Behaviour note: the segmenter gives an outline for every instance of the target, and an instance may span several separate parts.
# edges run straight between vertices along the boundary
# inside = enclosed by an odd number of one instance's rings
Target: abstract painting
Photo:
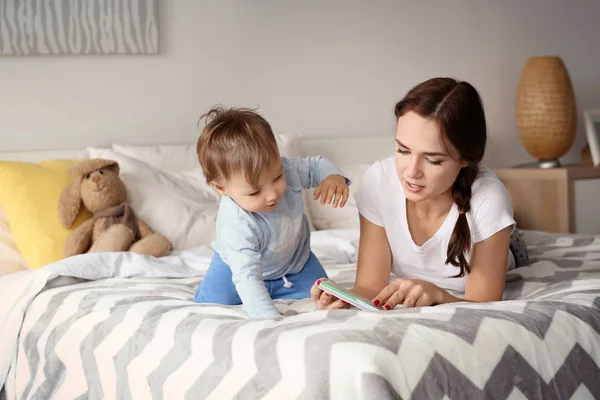
[[[127,54],[158,54],[158,0],[0,0],[0,55],[5,56],[34,55],[82,55]]]

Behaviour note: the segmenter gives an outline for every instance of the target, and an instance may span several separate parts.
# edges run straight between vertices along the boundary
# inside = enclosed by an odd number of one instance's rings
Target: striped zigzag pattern
[[[534,264],[510,272],[505,301],[485,304],[456,304],[378,314],[354,311],[311,312],[311,301],[279,302],[287,317],[273,320],[248,320],[240,308],[193,304],[191,300],[200,278],[110,278],[51,288],[39,293],[27,310],[19,335],[18,348],[5,386],[7,399],[84,398],[88,399],[295,398],[356,398],[583,399],[600,398],[600,261],[600,238],[546,238],[530,246]],[[352,265],[328,266],[331,277],[346,285],[353,281]]]
[[[439,398],[502,399],[519,394],[527,398],[600,398],[600,386],[596,383],[600,372],[600,289],[588,290],[574,302],[554,299],[521,301],[472,306],[447,306],[411,312],[397,312],[384,316],[361,312],[298,313],[282,320],[248,320],[235,308],[196,305],[190,302],[196,281],[188,279],[149,283],[140,279],[119,282],[103,281],[58,288],[42,293],[32,305],[23,324],[16,367],[17,377],[7,385],[13,387],[19,398],[121,398],[125,399],[162,398],[366,398],[378,393],[384,398]],[[585,282],[586,286],[600,288],[598,277]]]

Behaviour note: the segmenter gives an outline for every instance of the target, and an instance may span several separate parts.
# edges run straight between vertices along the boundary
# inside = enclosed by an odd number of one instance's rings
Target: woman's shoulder
[[[505,187],[502,183],[496,174],[492,170],[485,166],[481,166],[478,175],[475,180],[473,184],[472,189],[473,195],[477,192],[498,191],[503,191],[507,189]]]
[[[395,158],[396,157],[392,156],[387,158],[378,160],[372,163],[364,172],[370,179],[374,178],[378,178],[378,180],[382,181],[389,178],[391,176],[396,176],[396,171]]]
[[[515,223],[511,196],[506,188],[492,170],[482,167],[479,174],[474,183],[472,189],[470,220],[471,231],[474,242],[478,242],[486,239],[505,227]]]
[[[512,210],[512,199],[507,189],[494,172],[490,169],[484,166],[482,166],[478,175],[472,187],[472,196],[471,200],[472,208],[476,210],[483,204],[487,204],[488,206],[505,208],[509,206]]]
[[[383,187],[389,188],[392,183],[392,180],[397,178],[395,162],[395,158],[393,156],[388,158],[377,160],[364,169],[360,179],[359,190],[364,189],[373,190],[379,193]]]
[[[400,201],[397,196],[399,192],[403,195],[402,191],[397,191],[398,183],[394,157],[374,161],[370,166],[366,168],[359,181],[359,185],[354,187],[356,203],[360,214],[376,225],[384,226],[384,220],[388,216],[381,210],[389,208],[386,206],[391,202],[397,205]],[[396,179],[396,185],[392,184],[394,179]]]

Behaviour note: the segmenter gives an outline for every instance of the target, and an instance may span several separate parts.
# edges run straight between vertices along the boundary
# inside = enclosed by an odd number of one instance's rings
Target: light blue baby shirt
[[[301,272],[310,255],[310,231],[308,221],[303,211],[302,189],[315,188],[328,176],[334,174],[344,175],[332,162],[322,157],[294,158],[289,159],[282,156],[281,160],[287,184],[286,190],[273,212],[249,212],[243,209],[231,197],[222,197],[219,208],[216,224],[216,239],[213,243],[213,248],[232,271],[232,279],[240,298],[250,317],[269,318],[280,315],[273,303],[263,281],[282,278],[286,275]]]

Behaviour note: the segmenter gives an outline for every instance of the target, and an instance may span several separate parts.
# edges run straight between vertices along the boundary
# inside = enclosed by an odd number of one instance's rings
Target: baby
[[[254,111],[247,109],[230,109],[214,108],[205,115],[207,122],[199,138],[197,147],[198,157],[207,181],[222,195],[217,218],[216,239],[213,244],[214,255],[203,282],[197,287],[195,302],[234,305],[243,304],[250,317],[269,318],[280,315],[272,300],[310,298],[310,289],[316,280],[327,276],[322,266],[310,249],[310,232],[307,218],[303,212],[302,189],[315,188],[314,199],[322,198],[320,203],[343,207],[348,199],[350,181],[328,159],[317,157],[288,159],[280,156],[276,140],[269,123]]]

